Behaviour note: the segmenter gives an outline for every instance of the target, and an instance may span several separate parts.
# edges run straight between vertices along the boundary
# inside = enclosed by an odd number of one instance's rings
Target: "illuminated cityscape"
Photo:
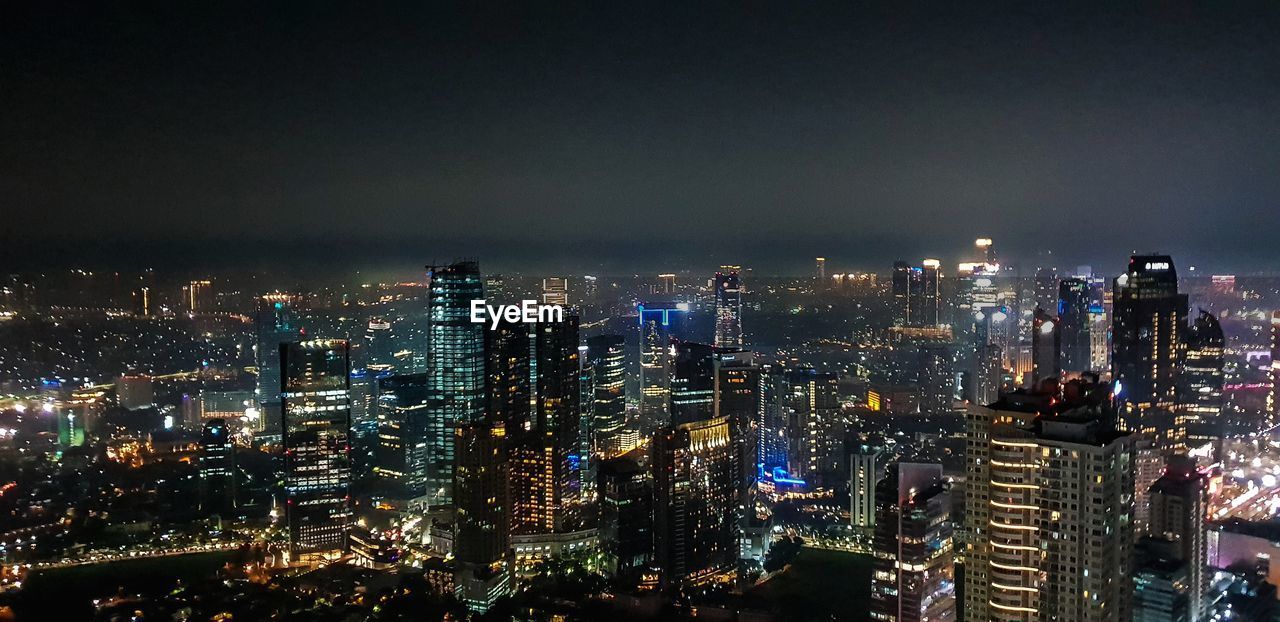
[[[836,4],[469,4],[129,6],[110,2],[83,8],[40,3],[0,7],[4,235],[0,235],[0,619],[125,621],[774,622],[1271,622],[1280,619],[1280,190],[1280,59],[1280,7]]]

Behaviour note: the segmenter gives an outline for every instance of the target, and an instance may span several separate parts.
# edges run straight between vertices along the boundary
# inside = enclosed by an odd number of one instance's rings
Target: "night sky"
[[[877,4],[557,2],[353,6],[303,3],[159,2],[120,7],[5,3],[0,9],[0,190],[3,260],[10,263],[105,261],[157,264],[302,261],[422,263],[465,254],[512,264],[675,269],[691,262],[738,261],[767,273],[807,269],[815,254],[855,267],[883,269],[896,257],[959,259],[975,236],[992,235],[1007,255],[1031,262],[1047,250],[1062,267],[1088,262],[1119,271],[1131,250],[1162,250],[1212,271],[1280,268],[1280,5],[1164,2],[1104,11],[1029,3],[988,10],[977,3]]]

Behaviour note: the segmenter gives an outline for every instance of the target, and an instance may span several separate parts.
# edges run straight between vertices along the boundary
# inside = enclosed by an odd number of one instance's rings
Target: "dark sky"
[[[975,236],[990,235],[1012,256],[1051,250],[1062,265],[1110,262],[1121,268],[1130,249],[1160,249],[1216,270],[1280,267],[1280,5],[1164,2],[1100,10],[1033,2],[988,9],[986,3],[832,3],[481,2],[363,6],[297,2],[263,6],[218,1],[63,5],[7,2],[0,9],[0,198],[7,261],[97,258],[149,262],[321,256],[331,259],[424,261],[462,254],[539,262],[566,260],[649,267],[702,259],[806,267],[817,253],[854,266],[881,268],[899,256],[958,258]]]

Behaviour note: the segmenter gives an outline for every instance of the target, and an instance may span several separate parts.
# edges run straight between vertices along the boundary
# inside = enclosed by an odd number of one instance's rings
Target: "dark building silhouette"
[[[649,566],[653,558],[653,489],[651,475],[639,462],[628,457],[620,457],[601,461],[598,467],[598,486],[600,509],[599,534],[607,570],[618,576],[633,578]]]
[[[1178,293],[1177,273],[1172,260],[1168,255],[1135,255],[1131,259],[1126,273],[1116,278],[1113,285],[1112,374],[1118,390],[1118,399],[1126,425],[1146,433],[1168,434],[1172,427],[1170,415],[1177,401],[1178,375],[1181,364],[1183,335],[1187,311],[1187,295]]]
[[[1059,282],[1057,309],[1061,335],[1060,362],[1063,371],[1073,372],[1091,371],[1091,340],[1090,323],[1091,289],[1089,281],[1082,278],[1067,278]]]
[[[427,493],[427,424],[429,400],[429,382],[427,374],[407,374],[379,378],[377,398],[378,441],[375,453],[374,473],[388,483],[397,496],[408,498],[418,497]]]
[[[226,514],[234,511],[236,507],[237,495],[235,457],[235,448],[229,429],[224,419],[217,418],[206,421],[202,429],[199,454],[200,507],[203,513],[218,514]]]

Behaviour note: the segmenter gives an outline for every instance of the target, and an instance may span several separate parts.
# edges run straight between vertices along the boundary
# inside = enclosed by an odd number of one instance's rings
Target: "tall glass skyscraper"
[[[279,353],[281,344],[296,340],[301,333],[296,316],[297,297],[289,294],[274,293],[263,296],[257,300],[255,319],[256,344],[255,353],[255,364],[257,371],[256,401],[261,409],[257,427],[258,432],[269,429],[278,434],[280,423],[278,417],[280,399],[281,373]]]
[[[392,375],[378,379],[377,413],[378,435],[374,473],[391,485],[391,490],[396,494],[411,498],[426,494],[427,468],[427,424],[429,416],[429,380],[426,374]]]
[[[669,421],[671,357],[671,340],[680,337],[689,307],[687,303],[650,303],[637,306],[640,330],[640,349],[641,383],[640,410],[644,425],[650,430]]]
[[[229,427],[222,418],[213,418],[204,423],[201,435],[199,458],[200,505],[203,513],[225,513],[233,511],[236,505],[236,489],[234,448]]]
[[[1223,393],[1225,366],[1224,352],[1225,344],[1224,334],[1218,319],[1208,311],[1200,310],[1199,315],[1187,330],[1185,358],[1180,379],[1179,413],[1176,422],[1180,434],[1185,438],[1186,426],[1204,421],[1217,422],[1224,405]]]
[[[351,515],[350,500],[351,473],[349,432],[350,428],[349,348],[346,340],[312,340],[281,345],[279,350],[283,377],[283,441],[285,452],[285,476],[286,516],[291,554],[295,556],[339,551],[345,548]]]
[[[956,599],[953,556],[953,528],[950,519],[950,496],[939,464],[897,463],[890,466],[887,477],[876,484],[874,529],[875,535],[875,554],[871,601],[871,620],[887,622],[918,622],[955,619]]]
[[[430,290],[427,367],[430,402],[426,424],[427,452],[427,470],[426,487],[430,504],[446,504],[451,502],[454,458],[454,425],[481,420],[485,402],[484,325],[470,321],[470,301],[484,298],[483,285],[478,262],[464,261],[449,265],[428,267]]]
[[[1123,407],[1122,415],[1129,424],[1150,432],[1169,432],[1156,419],[1171,413],[1176,403],[1178,378],[1182,351],[1182,340],[1188,303],[1186,294],[1179,294],[1177,275],[1172,259],[1166,255],[1132,256],[1127,272],[1115,279],[1113,290],[1113,346],[1112,369],[1118,399]]]
[[[625,341],[623,335],[599,335],[587,339],[587,361],[594,370],[594,420],[593,427],[596,452],[608,456],[613,456],[631,448],[620,446],[622,431],[626,424],[625,415]]]
[[[1091,320],[1090,313],[1092,289],[1089,282],[1083,278],[1068,278],[1059,281],[1057,309],[1061,334],[1061,354],[1060,361],[1062,370],[1069,372],[1080,372],[1092,370],[1091,333]]]
[[[743,337],[741,321],[742,302],[741,297],[741,285],[738,266],[722,266],[720,271],[715,274],[714,282],[715,292],[715,326],[714,345],[719,348],[739,348],[743,346]]]

